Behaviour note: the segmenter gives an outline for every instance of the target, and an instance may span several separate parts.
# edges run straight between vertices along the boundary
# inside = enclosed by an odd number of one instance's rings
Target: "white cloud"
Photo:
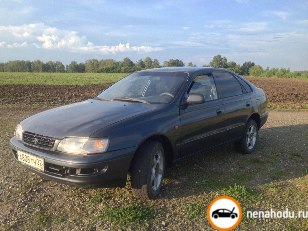
[[[233,22],[229,20],[215,20],[217,21],[213,21],[208,24],[205,25],[206,28],[211,29],[222,29],[227,30],[231,32],[238,31],[236,32],[251,33],[261,32],[267,30],[268,24],[267,22],[262,22],[264,21],[259,22],[255,22],[239,23]]]
[[[130,43],[124,43],[126,44],[121,43],[120,44],[113,46],[97,46],[91,45],[80,47],[79,46],[78,50],[86,52],[93,52],[98,51],[101,53],[107,54],[110,53],[117,54],[115,53],[130,52],[150,52],[162,50],[162,49],[157,47],[143,46],[131,46]]]
[[[265,31],[267,28],[267,22],[252,22],[250,23],[243,23],[239,25],[238,29],[236,29],[237,31],[242,32],[258,32]]]
[[[289,12],[285,11],[271,10],[267,11],[265,11],[264,10],[263,15],[268,16],[274,16],[279,18],[283,20],[287,20],[288,16],[289,16]]]
[[[187,26],[182,26],[181,29],[184,30],[189,30],[191,28]]]
[[[27,42],[18,43],[16,42],[12,43],[0,42],[0,48],[19,48],[26,47],[28,46]]]
[[[226,20],[218,20],[216,21],[211,21],[205,26],[208,28],[205,32],[192,33],[185,39],[179,41],[175,41],[171,44],[178,47],[204,49],[208,53],[213,52],[227,55],[227,54],[235,56],[240,54],[244,56],[259,57],[271,56],[273,52],[280,54],[287,50],[291,54],[295,54],[287,57],[295,57],[297,52],[307,52],[307,46],[302,45],[308,41],[308,33],[303,30],[294,29],[294,31],[277,31],[271,29],[268,22],[261,21],[253,22],[238,23]],[[308,19],[297,23],[308,23]],[[299,47],[302,47],[300,51]]]
[[[229,29],[234,26],[232,26],[232,21],[228,20],[214,20],[216,21],[211,21],[210,23],[205,25],[205,27],[211,29],[216,28]]]
[[[308,27],[308,19],[304,20],[302,20],[298,21],[298,24],[307,25]]]
[[[138,46],[131,46],[130,43],[120,43],[117,45],[110,46],[104,45],[99,45],[91,43],[86,37],[79,35],[76,31],[61,30],[57,28],[48,26],[42,23],[38,23],[34,24],[26,24],[18,26],[0,26],[0,47],[13,48],[32,46],[37,48],[48,49],[61,49],[74,52],[95,53],[101,53],[106,54],[110,53],[115,54],[115,53],[132,52],[150,52],[162,50],[162,48],[158,47],[146,46],[142,45]]]

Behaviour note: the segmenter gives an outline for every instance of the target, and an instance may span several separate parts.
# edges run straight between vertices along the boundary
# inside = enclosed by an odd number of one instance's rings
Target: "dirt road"
[[[27,107],[23,108],[1,105],[0,113],[0,229],[25,230],[65,230],[75,228],[75,230],[106,230],[118,228],[124,228],[158,230],[173,229],[201,230],[208,229],[209,225],[204,215],[207,206],[212,199],[220,195],[231,195],[238,199],[244,209],[271,209],[307,210],[308,192],[308,112],[282,112],[272,111],[266,125],[260,130],[260,143],[255,153],[250,155],[242,155],[234,151],[232,145],[228,145],[222,148],[195,156],[189,160],[179,162],[167,171],[164,189],[160,199],[146,203],[140,203],[132,198],[129,185],[123,189],[78,189],[50,181],[46,181],[24,169],[13,159],[9,145],[9,140],[13,133],[15,127],[19,121],[41,109],[34,110]],[[245,218],[239,226],[239,230],[257,229],[286,230],[303,230],[308,228],[308,219],[281,219],[262,221]]]

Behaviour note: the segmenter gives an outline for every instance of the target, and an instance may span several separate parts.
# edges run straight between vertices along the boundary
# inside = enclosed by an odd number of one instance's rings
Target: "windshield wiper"
[[[148,104],[149,102],[145,100],[133,98],[124,97],[122,98],[113,98],[112,100],[118,101],[122,101],[135,102],[142,103],[146,103]]]

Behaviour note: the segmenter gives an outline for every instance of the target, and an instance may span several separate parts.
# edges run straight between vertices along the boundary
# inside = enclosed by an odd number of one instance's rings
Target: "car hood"
[[[160,105],[150,104],[115,101],[107,101],[95,100],[93,99],[56,108],[42,112],[28,118],[21,122],[24,131],[32,132],[33,133],[56,138],[60,139],[64,137],[73,136],[89,137],[94,132],[107,126],[128,118],[157,109]]]

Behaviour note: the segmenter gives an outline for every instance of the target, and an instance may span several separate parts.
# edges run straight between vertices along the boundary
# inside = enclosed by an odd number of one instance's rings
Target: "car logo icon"
[[[238,201],[237,202],[234,198],[227,196],[222,196],[214,199],[209,205],[207,211],[207,218],[211,226],[215,229],[220,231],[221,230],[226,231],[231,230],[237,227],[241,221],[242,217],[242,210],[240,205]]]
[[[234,206],[232,210],[224,209],[226,208],[222,209],[218,209],[212,212],[212,217],[216,219],[219,218],[227,218],[229,217],[233,219],[239,216],[238,215],[238,214],[234,212],[235,208]]]

